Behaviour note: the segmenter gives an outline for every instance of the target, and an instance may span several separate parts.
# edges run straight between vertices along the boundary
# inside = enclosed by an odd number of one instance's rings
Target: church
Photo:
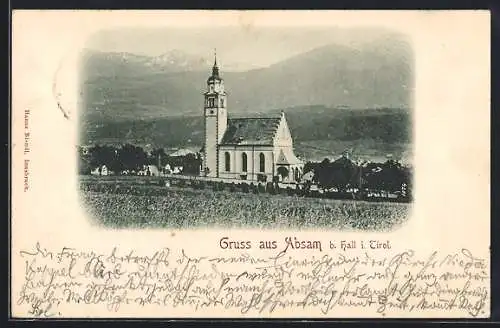
[[[209,177],[267,182],[275,181],[286,182],[296,182],[300,180],[303,168],[303,162],[295,156],[293,149],[293,141],[284,113],[272,116],[260,116],[240,118],[228,118],[227,105],[227,94],[224,87],[224,82],[220,75],[219,68],[215,57],[212,73],[207,80],[207,88],[204,94],[204,138],[202,170],[202,175]]]

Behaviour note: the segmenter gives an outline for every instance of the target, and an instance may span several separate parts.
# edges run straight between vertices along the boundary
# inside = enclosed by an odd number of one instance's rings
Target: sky
[[[203,57],[212,57],[216,47],[219,62],[233,65],[238,64],[251,67],[264,67],[301,53],[323,46],[334,43],[356,47],[361,44],[396,33],[395,31],[385,30],[378,28],[339,28],[333,27],[325,28],[312,27],[308,28],[300,27],[285,28],[281,27],[220,27],[208,28],[123,28],[111,30],[102,30],[91,37],[86,44],[86,49],[108,52],[126,52],[143,55],[156,56],[175,50],[180,50],[186,53]]]

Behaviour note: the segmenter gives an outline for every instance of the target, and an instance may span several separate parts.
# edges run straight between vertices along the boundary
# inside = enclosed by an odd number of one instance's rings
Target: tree
[[[200,175],[201,157],[197,154],[189,153],[183,157],[183,173],[185,174]]]
[[[389,160],[384,163],[369,163],[364,170],[363,177],[364,182],[364,187],[373,190],[389,192],[393,192],[400,191],[404,182],[407,186],[411,185],[412,178],[410,169],[404,167],[398,162],[391,160]]]
[[[321,163],[317,162],[310,162],[310,161],[305,163],[303,170],[302,178],[309,176],[308,173],[311,172],[312,172],[313,175],[311,179],[310,178],[311,182],[318,183],[318,174]],[[329,164],[329,160],[327,159],[326,160]]]
[[[304,174],[309,172],[311,171],[315,171],[317,168],[319,163],[314,163],[309,161],[304,164],[303,172]],[[326,159],[327,161],[329,160],[327,159]]]
[[[321,162],[319,164],[316,170],[317,180],[320,187],[324,189],[329,189],[333,187],[332,171],[330,167],[330,162],[328,158],[326,158]]]
[[[116,172],[120,170],[120,162],[117,154],[117,150],[111,146],[103,146],[97,145],[89,149],[89,163],[92,169],[100,166],[105,165],[111,170]]]
[[[318,179],[318,183],[321,188],[326,189],[335,188],[341,192],[345,191],[351,186],[357,186],[359,181],[357,173],[359,169],[355,163],[345,157],[343,157],[331,163],[326,157],[320,164],[317,171]]]
[[[383,170],[381,171],[383,183],[384,190],[390,192],[400,191],[402,183],[405,183],[404,174],[403,170],[401,166],[397,161],[389,160],[383,164]]]
[[[150,156],[148,156],[148,161],[147,159],[148,164],[153,165],[158,165],[160,162],[160,166],[164,166],[167,162],[168,158],[163,148],[157,148],[152,151],[151,152]]]
[[[90,154],[86,154],[83,150],[84,149],[79,148],[78,153],[78,168],[79,174],[87,175],[91,173],[92,167],[90,162],[91,160]]]
[[[404,180],[406,184],[406,197],[409,201],[410,200],[413,198],[413,173],[411,167],[405,167],[404,166],[403,171]]]
[[[137,170],[142,168],[147,162],[147,156],[143,149],[140,147],[129,144],[124,144],[118,152],[119,161],[121,165],[121,170]]]
[[[358,169],[357,165],[349,159],[345,157],[343,157],[330,164],[332,182],[333,186],[339,190],[339,191],[344,192],[350,187],[355,185],[357,186],[356,180]]]

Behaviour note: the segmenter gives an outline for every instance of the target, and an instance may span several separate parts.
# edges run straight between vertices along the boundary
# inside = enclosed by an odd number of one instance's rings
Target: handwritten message
[[[389,316],[404,312],[413,313],[439,310],[445,318],[447,312],[459,310],[462,317],[476,317],[488,312],[489,296],[489,273],[488,262],[464,248],[445,255],[435,251],[428,254],[418,254],[411,249],[389,255],[384,251],[377,253],[359,252],[354,257],[340,250],[330,249],[297,253],[290,247],[270,252],[269,256],[255,257],[243,250],[233,250],[221,257],[207,257],[187,253],[181,249],[174,251],[168,247],[155,250],[148,254],[142,254],[133,249],[114,248],[105,253],[67,247],[59,249],[47,249],[38,242],[30,249],[22,250],[15,256],[20,256],[24,264],[22,288],[12,301],[27,311],[26,315],[36,317],[64,317],[64,304],[103,306],[110,317],[126,308],[154,307],[167,309],[186,308],[193,313],[204,309],[250,316],[268,315],[273,312],[329,316],[336,310],[350,308],[365,308],[380,316]]]

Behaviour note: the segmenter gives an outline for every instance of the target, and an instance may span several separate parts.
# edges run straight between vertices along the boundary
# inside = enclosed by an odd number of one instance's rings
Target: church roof
[[[272,145],[274,141],[274,137],[281,121],[281,116],[274,116],[270,117],[259,117],[237,118],[228,119],[227,128],[221,143],[223,145]]]

